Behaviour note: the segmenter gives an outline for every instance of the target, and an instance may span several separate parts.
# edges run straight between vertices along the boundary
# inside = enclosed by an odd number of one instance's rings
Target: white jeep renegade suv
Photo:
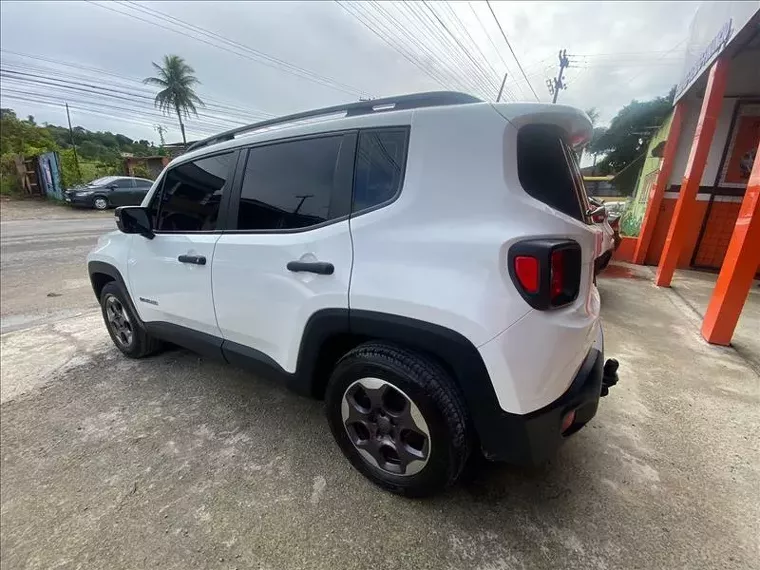
[[[276,375],[299,393],[325,398],[328,423],[341,450],[359,471],[383,488],[407,495],[431,494],[456,480],[472,451],[479,450],[488,458],[516,463],[539,463],[595,415],[600,395],[617,380],[614,360],[603,366],[603,343],[593,265],[602,245],[571,149],[587,140],[592,127],[582,111],[559,105],[486,103],[465,94],[445,92],[410,95],[305,112],[229,131],[196,144],[166,167],[141,205],[116,209],[118,231],[102,237],[88,258],[89,275],[112,340],[125,355],[136,358],[153,354],[165,340],[231,363]]]

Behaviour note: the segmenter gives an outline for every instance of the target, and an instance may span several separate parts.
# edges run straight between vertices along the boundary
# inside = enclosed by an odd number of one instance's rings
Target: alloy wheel
[[[108,201],[104,198],[99,198],[101,197],[94,199],[94,207],[99,210],[103,210],[107,209],[108,205]]]
[[[420,472],[426,465],[430,456],[431,441],[429,428],[417,405],[400,389],[386,381],[376,378],[362,378],[352,383],[345,391],[342,399],[341,408],[343,422],[350,441],[368,463],[394,475],[409,476]]]
[[[134,333],[131,321],[121,301],[115,295],[109,295],[105,300],[105,306],[108,325],[113,333],[115,339],[121,346],[126,348],[131,345]]]

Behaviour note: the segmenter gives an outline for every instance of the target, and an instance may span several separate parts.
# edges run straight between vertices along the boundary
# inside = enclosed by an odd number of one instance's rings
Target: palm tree
[[[157,77],[148,77],[142,81],[146,84],[153,85],[161,88],[155,98],[154,105],[165,114],[169,114],[173,111],[177,114],[182,135],[183,144],[187,144],[183,119],[183,115],[189,119],[191,113],[198,116],[196,105],[205,106],[202,100],[195,94],[193,86],[201,82],[193,75],[195,71],[182,57],[175,55],[164,55],[162,65],[151,62],[157,73]]]

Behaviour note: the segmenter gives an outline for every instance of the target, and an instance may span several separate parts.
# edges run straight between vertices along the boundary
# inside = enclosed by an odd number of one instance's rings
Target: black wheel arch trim
[[[125,295],[130,310],[137,320],[140,326],[145,330],[145,325],[140,318],[139,314],[134,304],[125,281],[119,270],[114,266],[106,262],[94,261],[88,262],[88,273],[93,291],[99,303],[100,299],[99,291],[102,287],[95,275],[105,275],[111,278],[110,280],[115,281],[122,289]]]

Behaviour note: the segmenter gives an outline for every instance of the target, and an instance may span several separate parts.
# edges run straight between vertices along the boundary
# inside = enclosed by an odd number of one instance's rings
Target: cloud
[[[424,4],[405,5],[381,3],[382,13],[371,5],[348,3],[347,10],[334,2],[273,3],[215,2],[157,2],[134,4],[51,3],[3,2],[0,6],[0,25],[3,67],[12,66],[17,70],[33,65],[60,73],[68,68],[11,55],[8,50],[105,70],[123,77],[142,78],[152,73],[150,63],[171,52],[183,56],[194,68],[202,83],[198,93],[223,105],[253,111],[281,114],[358,99],[358,91],[378,96],[445,88],[479,90],[483,95],[494,99],[503,72],[508,69],[507,96],[529,100],[533,96],[517,67],[485,2],[428,3],[476,59],[482,71],[450,45],[451,39]],[[550,98],[544,81],[555,74],[559,48],[580,55],[566,73],[568,88],[560,94],[560,101],[583,108],[598,107],[601,122],[608,122],[619,108],[634,98],[644,99],[665,93],[679,78],[681,48],[665,53],[685,39],[697,3],[680,2],[662,3],[491,2],[494,9],[537,94],[546,102]],[[131,114],[102,106],[102,117],[84,109],[86,100],[97,106],[98,96],[71,94],[73,122],[92,130],[111,130],[137,138],[158,139],[151,125],[159,122],[170,129],[168,140],[180,139],[174,118],[147,114],[147,103]],[[8,91],[19,86],[3,78],[2,106],[15,108],[21,116],[33,114],[39,122],[66,124],[63,108],[10,98]],[[246,119],[243,113],[225,117],[223,108],[214,107],[203,120],[188,120],[188,134],[193,138]],[[243,56],[210,45],[221,41],[196,30],[172,26],[170,19],[143,11],[158,10],[275,58],[264,65],[256,53],[226,44],[226,48]],[[141,90],[146,88],[91,71],[72,69],[93,83],[108,86],[117,81]],[[305,79],[290,65],[328,80],[329,86]],[[348,11],[362,17],[378,34],[372,32]],[[117,100],[115,107],[128,108],[132,104]],[[659,56],[632,53],[663,51]],[[65,99],[61,89],[53,93]]]

